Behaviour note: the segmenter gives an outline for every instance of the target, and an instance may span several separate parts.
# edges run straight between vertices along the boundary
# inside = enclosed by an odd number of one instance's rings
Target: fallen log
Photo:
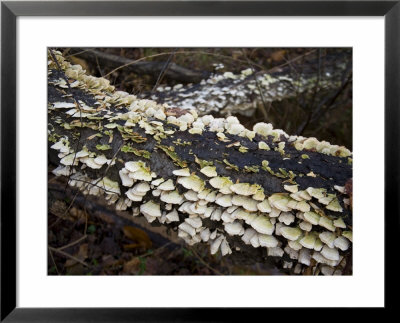
[[[251,117],[259,105],[265,105],[265,109],[268,110],[269,104],[291,98],[296,98],[302,96],[306,97],[311,103],[303,107],[310,109],[313,103],[316,90],[322,98],[320,104],[325,104],[336,98],[351,81],[351,54],[347,53],[325,56],[323,69],[319,60],[306,61],[301,72],[294,72],[290,66],[274,69],[269,72],[257,72],[251,68],[247,68],[239,74],[234,74],[230,72],[212,74],[209,78],[205,79],[198,83],[185,85],[179,83],[173,87],[167,86],[159,86],[154,93],[140,93],[141,98],[150,98],[160,103],[164,103],[184,109],[195,109],[201,116],[215,112],[220,115],[227,116],[235,114],[240,114]],[[317,115],[321,113],[321,107],[319,107]]]
[[[106,200],[118,210],[130,210],[132,216],[144,216],[149,223],[158,223],[173,228],[187,244],[208,243],[212,254],[218,253],[246,262],[259,262],[275,256],[281,267],[292,269],[294,273],[342,274],[351,254],[352,228],[352,212],[348,181],[352,178],[352,154],[348,149],[312,138],[290,136],[269,124],[257,123],[252,130],[245,129],[235,117],[215,118],[209,114],[200,118],[195,110],[187,111],[149,100],[141,100],[134,96],[114,89],[107,80],[86,75],[79,65],[72,65],[63,58],[61,53],[49,51],[48,69],[48,119],[49,161],[58,167],[52,172],[58,176],[66,176],[70,186],[79,188],[82,192]]]
[[[141,75],[152,75],[155,79],[164,71],[166,79],[168,79],[186,83],[196,83],[201,81],[201,80],[209,77],[209,73],[205,71],[192,70],[178,65],[178,64],[172,62],[168,64],[168,68],[166,70],[166,61],[135,61],[130,59],[90,48],[71,48],[70,53],[78,57],[91,60],[96,62],[97,61],[102,64],[116,68],[123,66],[125,70]]]

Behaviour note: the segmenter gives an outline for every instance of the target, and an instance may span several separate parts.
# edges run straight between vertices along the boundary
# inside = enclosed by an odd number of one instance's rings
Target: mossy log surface
[[[173,106],[161,105],[116,91],[106,80],[87,76],[79,67],[70,65],[58,52],[49,53],[48,101],[49,162],[57,167],[54,174],[68,177],[71,185],[80,188],[83,193],[105,198],[119,209],[132,211],[133,216],[144,215],[149,222],[165,225],[177,230],[188,244],[209,243],[213,254],[219,250],[225,255],[247,263],[266,261],[270,257],[276,257],[280,265],[297,273],[316,272],[327,274],[341,274],[351,251],[352,218],[350,192],[344,187],[352,177],[352,154],[345,148],[306,138],[286,135],[283,131],[270,129],[263,124],[252,131],[245,129],[233,119],[220,119],[223,129],[213,130],[212,123],[198,117],[196,111],[184,111]],[[162,190],[160,184],[169,180],[172,187]],[[255,225],[255,219],[268,221],[266,225]],[[172,211],[176,211],[179,219],[167,218]],[[252,241],[245,241],[246,231]],[[189,229],[181,224],[189,223]],[[238,183],[248,183],[241,187]]]

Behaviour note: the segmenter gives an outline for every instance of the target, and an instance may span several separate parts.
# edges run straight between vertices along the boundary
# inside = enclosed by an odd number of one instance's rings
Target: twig
[[[321,101],[314,111],[312,111],[312,113],[310,117],[310,120],[307,119],[308,122],[303,123],[298,129],[296,133],[300,135],[303,133],[307,125],[311,122],[313,122],[321,118],[327,111],[330,107],[334,106],[335,101],[337,100],[340,95],[346,88],[350,83],[352,79],[351,74],[350,72],[350,74],[346,80],[342,82],[342,84],[340,88],[330,97],[325,97],[325,99]],[[325,105],[326,109],[322,109]]]
[[[58,276],[59,275],[61,274],[59,273],[57,265],[52,254],[52,251],[51,251],[49,246],[49,253],[51,258],[56,270]]]
[[[199,259],[201,263],[207,267],[209,269],[218,275],[224,275],[216,269],[212,268],[208,263],[204,261],[202,257],[201,257],[196,253],[194,249],[189,247],[189,248],[193,253],[196,257],[197,258]]]
[[[107,189],[103,186],[98,185],[95,183],[91,183],[93,182],[86,181],[82,179],[73,179],[73,181],[81,182],[87,184],[92,186],[90,187],[94,186],[102,189],[103,191],[113,193],[119,195],[121,194],[116,193],[113,191]],[[85,189],[87,188],[86,186]]]
[[[48,184],[49,184],[57,180],[57,176],[54,176],[54,177],[48,180]]]
[[[68,208],[67,208],[63,214],[64,217],[70,209],[72,207],[75,200],[78,195],[78,191],[74,196],[70,203],[69,204]]]
[[[142,255],[138,256],[137,257],[137,258],[142,257],[146,257],[151,255],[155,255],[154,254],[159,252],[166,247],[171,244],[173,243],[171,242],[169,242],[161,246],[153,251],[149,251],[146,253]]]
[[[86,52],[91,51],[90,49],[86,49],[88,50],[83,50],[79,52],[67,55],[68,56],[63,56],[66,58],[73,56],[77,56]]]
[[[110,72],[103,76],[106,77],[117,71],[122,68],[124,68],[131,65],[147,59],[156,57],[161,56],[175,54],[203,54],[213,56],[221,57],[235,61],[238,61],[243,63],[247,62],[245,61],[233,58],[229,56],[220,54],[213,53],[202,51],[177,51],[173,52],[167,52],[155,54],[143,57],[138,59],[122,65],[114,69]],[[257,67],[264,68],[263,66],[256,64],[255,64]]]
[[[106,192],[108,191],[118,195],[117,193],[107,190],[103,184],[103,187],[97,185],[106,175],[113,162],[117,155],[120,151],[123,145],[124,144],[121,144],[118,149],[113,156],[110,162],[105,170],[103,174],[97,181],[93,183],[78,179],[74,179],[74,180],[83,182],[89,184],[84,188],[89,190],[94,186],[101,188],[102,190]],[[87,196],[89,195],[85,195],[84,201],[83,206],[84,204],[85,220],[84,235],[86,235],[88,224],[88,214],[86,208],[86,204]],[[75,196],[75,198],[78,193],[78,191]],[[69,181],[69,179],[67,183],[68,185]]]
[[[55,214],[53,215],[57,216],[57,220],[49,226],[48,225],[48,229],[50,229],[57,224],[60,220],[64,219],[67,213],[70,209],[72,207],[73,203],[75,200],[79,192],[79,190],[74,196],[72,200],[69,204],[68,208],[64,211],[62,215],[56,214],[53,212],[50,213]],[[51,183],[50,179],[48,182],[49,183]],[[56,178],[58,177],[55,177],[52,179]]]
[[[97,67],[101,77],[103,77],[103,74],[101,69],[99,63],[97,55],[95,55]]]
[[[252,71],[252,74],[254,78],[256,84],[263,104],[263,109],[259,109],[262,111],[265,120],[268,120],[268,112],[269,108],[268,108],[263,95],[263,92],[259,83],[257,79],[255,70],[252,63],[248,57],[247,56],[246,52],[243,50],[242,49],[243,54],[247,60],[250,67]]]
[[[69,258],[85,266],[85,267],[89,267],[90,266],[83,261],[63,251],[56,248],[54,248],[50,246],[47,247],[50,249],[50,250],[60,254],[67,258]]]
[[[86,233],[85,235],[70,243],[64,246],[58,248],[56,249],[60,250],[66,249],[74,245],[87,238],[87,237]]]
[[[154,86],[151,92],[154,92],[158,86],[162,79],[171,61],[177,50],[176,48],[170,55],[168,58],[168,59],[160,73]]]
[[[310,107],[311,113],[312,114],[317,93],[318,93],[319,89],[321,74],[321,58],[322,53],[321,49],[319,49],[318,54],[318,69],[316,85],[315,86],[311,103]]]
[[[49,226],[48,225],[48,229],[50,229],[54,226],[55,226],[62,218],[63,220],[67,213],[73,205],[73,204],[79,193],[79,191],[77,191],[74,196],[70,203],[69,203],[68,207],[64,212],[62,215],[58,215],[54,213],[51,213],[58,217],[56,221]],[[47,182],[50,183],[50,181]]]
[[[331,108],[334,104],[337,99],[350,83],[352,79],[352,73],[349,73],[347,78],[345,79],[347,80],[342,80],[342,84],[340,88],[329,98],[328,97],[323,100],[315,110],[315,112],[311,121],[314,121],[320,118],[324,112],[322,107],[326,104],[326,108],[324,110],[327,110]]]
[[[345,275],[350,275],[352,270],[352,251],[350,251],[350,253],[345,257],[341,260],[343,261],[343,259],[346,259],[346,264],[342,272],[344,276]]]
[[[88,225],[88,213],[86,207],[86,196],[85,199],[83,206],[84,205],[85,221],[84,234],[85,236],[87,231]]]
[[[315,49],[314,49],[302,55],[300,55],[294,58],[287,62],[267,70],[263,69],[255,73],[255,75],[258,75],[263,74],[272,73],[281,68],[290,64],[291,63],[296,61],[315,52],[317,50]],[[240,86],[248,82],[249,82],[250,78],[245,78],[245,79],[233,85],[232,88],[235,88]]]
[[[321,49],[319,49],[318,56],[318,71],[316,85],[315,85],[308,113],[306,121],[300,126],[297,132],[298,135],[302,135],[305,130],[309,124],[311,120],[314,113],[314,106],[317,93],[318,93],[320,81],[321,63]]]
[[[277,69],[279,69],[285,66],[289,65],[294,62],[300,59],[304,59],[306,56],[310,55],[316,51],[318,49],[313,49],[306,53],[298,56],[290,60],[289,60],[282,64],[274,67],[266,71],[267,72],[273,72]],[[259,73],[262,71],[258,72]]]
[[[56,216],[57,218],[49,227],[48,225],[48,230],[49,230],[54,226],[60,221],[62,221],[60,220],[64,218],[63,217],[59,215],[54,213],[55,212],[49,212],[52,214]]]
[[[91,183],[91,185],[96,186],[106,175],[108,171],[111,166],[111,165],[115,159],[117,155],[120,151],[123,145],[123,142],[119,147],[118,149],[113,156],[110,162],[105,170],[103,174],[95,183]],[[102,189],[106,191],[106,190],[103,184],[103,186]]]

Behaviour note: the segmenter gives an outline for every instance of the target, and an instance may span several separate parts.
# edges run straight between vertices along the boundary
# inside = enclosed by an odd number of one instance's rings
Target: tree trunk
[[[218,252],[246,263],[265,261],[270,257],[277,257],[280,266],[293,269],[295,273],[310,273],[338,274],[342,272],[351,249],[352,214],[349,193],[345,186],[352,176],[351,154],[347,149],[311,138],[289,136],[280,130],[274,130],[269,124],[256,124],[253,131],[245,129],[234,117],[214,119],[210,115],[200,118],[194,110],[187,111],[146,100],[140,100],[123,92],[116,92],[107,80],[86,76],[77,65],[72,66],[57,52],[49,52],[48,101],[49,163],[57,166],[53,174],[68,177],[70,186],[77,187],[85,194],[94,195],[121,210],[129,210],[135,216],[144,216],[151,223],[159,223],[174,229],[189,244],[210,243],[212,253]]]

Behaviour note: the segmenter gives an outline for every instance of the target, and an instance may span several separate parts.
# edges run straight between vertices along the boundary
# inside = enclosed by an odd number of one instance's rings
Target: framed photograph
[[[399,163],[398,144],[400,5],[398,1],[109,1],[38,2],[4,1],[1,6],[1,320],[7,322],[31,321],[77,322],[92,321],[235,321],[236,310],[303,307],[390,307],[388,259],[396,255],[393,228],[397,228],[398,201]]]

